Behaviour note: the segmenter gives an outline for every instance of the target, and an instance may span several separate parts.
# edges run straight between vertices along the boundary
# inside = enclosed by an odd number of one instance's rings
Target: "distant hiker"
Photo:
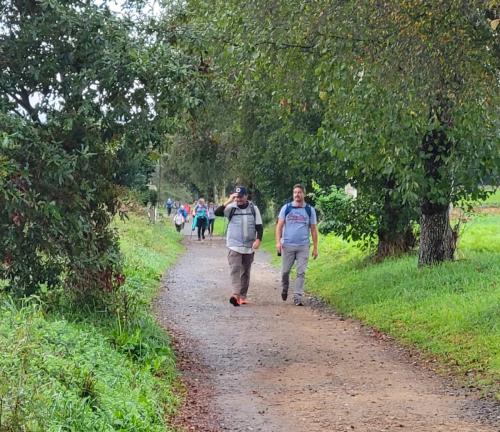
[[[173,219],[174,224],[177,231],[178,232],[180,232],[182,229],[183,228],[185,219],[182,211],[179,210],[175,215]]]
[[[165,208],[166,206],[168,216],[172,215],[171,214],[172,209],[173,205],[173,202],[171,198],[168,198],[165,204]]]
[[[201,241],[205,239],[205,232],[208,225],[208,207],[205,202],[204,198],[200,198],[197,203],[193,210],[193,214],[196,221],[197,232],[198,236],[198,241]]]
[[[184,224],[185,224],[188,213],[184,206],[182,204],[176,213],[179,214],[182,216],[182,220],[181,229],[184,229]]]
[[[215,213],[215,207],[213,202],[208,203],[208,232],[210,237],[213,237],[214,226],[215,218],[216,218]]]
[[[223,205],[218,207],[214,212],[216,216],[224,216],[228,218],[228,226],[226,243],[229,250],[228,259],[233,289],[233,294],[228,301],[234,306],[238,306],[247,303],[247,295],[249,286],[251,266],[254,259],[254,251],[259,248],[263,234],[263,228],[262,221],[259,209],[252,202],[248,200],[248,194],[246,188],[242,186],[237,186],[235,191]]]
[[[311,233],[313,244],[312,256],[315,260],[318,255],[318,237],[316,212],[314,208],[305,202],[305,187],[299,183],[293,186],[293,201],[283,206],[280,211],[275,233],[277,254],[282,256],[281,282],[282,288],[281,294],[283,301],[287,300],[289,285],[289,278],[291,269],[295,261],[297,262],[297,275],[295,283],[294,298],[294,304],[298,306],[303,306],[302,299],[304,291],[305,272],[308,264],[310,242],[309,233]]]
[[[189,223],[190,213],[190,207],[188,203],[186,203],[188,202],[184,203],[184,207],[187,213],[186,218],[185,216],[185,221]]]

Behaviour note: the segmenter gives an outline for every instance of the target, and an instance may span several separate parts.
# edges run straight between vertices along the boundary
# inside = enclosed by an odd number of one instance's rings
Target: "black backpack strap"
[[[253,203],[254,202],[249,202],[250,209],[254,218],[255,221],[256,218],[256,214],[255,207]]]
[[[228,221],[230,222],[236,211],[236,207],[233,207],[233,209],[232,207],[228,216]]]
[[[250,210],[255,220],[256,218],[256,213],[254,204],[250,201],[249,204]],[[228,216],[228,221],[230,222],[235,213],[237,209],[237,207],[233,207],[230,212]]]
[[[312,206],[306,203],[305,207],[304,207],[309,218],[309,226],[312,213]],[[285,212],[285,220],[287,216],[290,212],[291,212],[293,207],[291,202],[290,202],[286,205]]]

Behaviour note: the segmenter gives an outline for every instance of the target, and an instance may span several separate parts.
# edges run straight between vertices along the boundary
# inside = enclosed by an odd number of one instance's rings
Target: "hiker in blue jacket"
[[[173,204],[173,200],[170,197],[166,200],[165,205],[165,206],[167,210],[167,215],[170,216],[172,211]]]
[[[310,241],[310,233],[313,241],[313,248],[312,255],[315,260],[318,255],[318,237],[316,212],[314,208],[305,202],[305,187],[299,183],[293,186],[293,201],[284,205],[281,209],[279,214],[275,234],[277,252],[282,258],[281,282],[282,286],[282,300],[286,301],[288,296],[290,271],[295,261],[297,262],[297,274],[294,292],[294,304],[297,306],[303,306],[302,299],[304,291],[305,272],[307,267],[309,255]]]
[[[248,200],[248,194],[245,186],[237,186],[234,192],[224,204],[218,207],[215,211],[215,216],[224,216],[228,218],[228,226],[226,243],[229,250],[228,259],[233,289],[233,294],[228,301],[234,306],[238,306],[247,304],[247,294],[249,286],[251,265],[254,259],[254,252],[259,248],[263,234],[263,229],[262,220],[259,209],[252,202]]]

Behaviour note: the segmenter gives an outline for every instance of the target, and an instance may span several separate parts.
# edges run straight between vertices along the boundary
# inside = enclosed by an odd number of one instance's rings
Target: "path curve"
[[[189,391],[188,406],[183,410],[182,419],[188,430],[202,431],[323,432],[361,431],[462,432],[500,432],[500,409],[498,404],[479,400],[473,393],[451,386],[431,371],[418,365],[403,349],[353,320],[344,320],[331,312],[310,306],[294,307],[290,300],[284,304],[280,298],[278,271],[271,266],[268,254],[258,251],[252,273],[249,294],[251,304],[235,308],[227,302],[231,292],[227,260],[227,251],[221,238],[199,242],[194,238],[185,240],[187,251],[163,280],[161,293],[156,305],[158,319],[176,341],[176,348]]]

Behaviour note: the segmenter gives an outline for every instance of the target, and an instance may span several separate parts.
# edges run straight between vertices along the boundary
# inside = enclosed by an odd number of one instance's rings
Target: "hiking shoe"
[[[282,300],[285,301],[287,300],[288,292],[287,290],[282,290],[281,295]]]
[[[300,298],[294,298],[294,305],[297,306],[303,306],[303,304]]]
[[[235,295],[233,295],[229,300],[230,303],[234,306],[240,306],[239,300],[237,296]]]

